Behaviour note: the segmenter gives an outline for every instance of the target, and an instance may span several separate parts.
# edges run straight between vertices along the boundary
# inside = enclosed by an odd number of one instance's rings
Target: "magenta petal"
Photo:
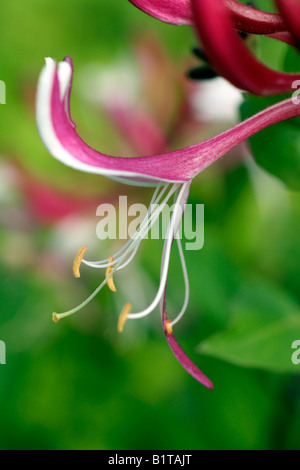
[[[141,10],[153,17],[158,19],[166,23],[178,25],[190,25],[193,23],[191,7],[190,0],[129,0],[132,4]]]
[[[294,47],[299,47],[296,42],[294,38],[290,32],[285,31],[283,32],[279,32],[266,35],[266,37],[269,37],[285,43],[290,45]]]
[[[91,148],[77,134],[75,126],[70,116],[69,104],[70,90],[73,70],[70,57],[57,65],[52,59],[46,59],[46,63],[39,80],[37,98],[37,125],[43,143],[53,156],[67,165],[79,170],[108,176],[137,184],[155,184],[160,181],[188,181],[189,177],[185,175],[185,171],[183,167],[177,169],[173,167],[172,175],[168,170],[168,160],[172,158],[172,152],[158,156],[135,158],[123,158],[106,155]]]
[[[257,34],[270,34],[286,30],[285,23],[279,15],[262,11],[243,4],[235,0],[226,0],[226,5],[230,10],[236,30]],[[146,13],[164,22],[177,25],[194,25],[191,0],[128,0],[134,5]]]
[[[187,355],[180,346],[176,340],[173,334],[168,332],[166,327],[166,323],[168,320],[166,315],[165,306],[165,296],[162,307],[163,309],[162,316],[162,320],[164,332],[169,345],[175,356],[187,372],[207,388],[212,389],[214,388],[213,384],[210,380],[196,365]]]
[[[267,67],[257,60],[249,51],[233,27],[233,23],[228,9],[224,0],[192,0],[195,17],[196,26],[206,52],[210,61],[217,71],[237,87],[255,94],[262,95],[272,95],[291,92],[292,88],[292,83],[300,78],[300,74],[290,74],[275,71]]]
[[[276,3],[281,15],[285,22],[296,43],[298,48],[300,48],[300,0],[275,0]]]
[[[277,32],[286,31],[286,25],[280,15],[262,11],[247,5],[243,4],[236,0],[225,0],[225,3],[229,10],[233,19],[235,29],[246,32],[256,34],[272,34]]]
[[[76,134],[75,125],[71,119],[69,111],[69,79],[71,81],[70,60],[59,63],[60,77],[55,62],[47,58],[47,64],[41,75],[38,88],[37,103],[37,121],[39,133],[44,144],[53,156],[67,165],[82,171],[99,174],[137,184],[153,184],[160,181],[183,182],[190,180],[229,151],[240,143],[261,130],[271,125],[300,115],[300,104],[294,104],[291,99],[285,100],[264,110],[234,127],[217,136],[195,145],[171,152],[156,155],[132,158],[123,158],[106,155],[91,148]]]

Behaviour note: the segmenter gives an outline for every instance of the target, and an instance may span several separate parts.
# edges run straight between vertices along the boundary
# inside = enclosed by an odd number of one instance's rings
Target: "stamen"
[[[116,292],[117,290],[114,284],[113,278],[112,274],[108,279],[107,284],[109,288],[112,292]],[[107,267],[105,275],[106,279],[111,273],[112,269],[112,265]],[[109,259],[109,263],[111,263],[113,262],[113,258],[112,255]]]
[[[130,302],[126,303],[122,311],[118,321],[118,332],[122,332],[124,327],[124,325],[127,320],[127,318],[132,306]]]
[[[164,324],[165,330],[167,334],[167,335],[171,335],[173,330],[172,326],[172,322],[170,320],[166,320]]]
[[[79,269],[82,261],[87,249],[87,246],[81,246],[75,258],[73,265],[73,274],[75,278],[80,278],[80,273]]]
[[[98,267],[107,268],[109,264],[112,267],[110,273],[101,283],[88,298],[79,305],[72,309],[63,313],[55,314],[52,319],[57,322],[61,319],[71,315],[77,312],[86,306],[101,290],[106,284],[115,271],[124,267],[130,262],[136,253],[139,246],[144,237],[158,218],[168,200],[178,190],[181,185],[176,183],[170,188],[168,193],[160,203],[158,207],[148,209],[148,215],[141,224],[134,235],[123,247],[119,252],[119,257],[115,253],[113,261]],[[169,253],[172,243],[172,239],[167,236],[166,258],[159,289],[155,299],[147,309],[137,314],[130,314],[131,304],[126,304],[120,317],[118,330],[122,331],[125,321],[129,318],[141,318],[149,314],[155,307],[161,298],[166,280],[166,276],[170,253]],[[79,268],[81,261],[96,268],[96,263],[90,262],[84,262],[83,257],[87,247],[81,247],[74,262],[73,271],[79,276]],[[184,195],[186,189],[190,182],[183,184],[177,202],[181,200]],[[170,229],[170,233],[172,233],[176,224],[176,209],[172,216],[172,221]],[[162,189],[159,196],[157,196],[157,191],[155,192],[157,199],[161,199],[162,196],[166,191],[169,185],[167,184]],[[103,262],[108,262],[108,259]]]

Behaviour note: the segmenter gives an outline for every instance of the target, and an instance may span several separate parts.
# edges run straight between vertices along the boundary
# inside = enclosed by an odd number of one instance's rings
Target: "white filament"
[[[152,225],[159,216],[165,206],[165,205],[170,198],[177,190],[180,185],[178,184],[174,184],[161,204],[154,210],[149,219],[149,222],[146,217],[137,231],[137,239],[131,238],[127,244],[127,248],[123,254],[119,258],[109,274],[105,278],[103,281],[86,300],[76,307],[64,313],[56,314],[59,319],[66,317],[80,310],[88,304],[99,292],[106,284],[109,279],[119,267],[124,259],[131,254],[130,259],[132,259],[135,254],[142,239]],[[146,311],[129,315],[128,318],[132,318],[134,314],[136,319],[145,316],[153,310],[159,301],[163,291],[163,288],[166,282],[171,247],[173,239],[168,234],[174,232],[174,228],[176,224],[178,212],[179,212],[178,206],[176,204],[168,231],[166,249],[167,254],[165,258],[166,262],[164,263],[163,276],[161,279],[159,290],[155,299]],[[185,193],[186,188],[189,183],[184,183],[181,188],[178,198],[180,201]],[[123,265],[123,267],[128,264],[129,260],[127,260]],[[161,194],[161,195],[165,192],[167,185],[166,185]],[[105,266],[109,266],[113,263],[109,263]]]
[[[127,319],[135,319],[142,318],[150,314],[154,309],[160,301],[164,291],[166,284],[169,265],[171,249],[174,237],[173,236],[174,232],[178,230],[178,226],[176,229],[176,224],[178,221],[178,215],[180,210],[181,212],[181,207],[180,203],[184,197],[187,187],[190,183],[186,183],[182,185],[179,193],[175,207],[168,230],[167,236],[163,251],[163,263],[161,272],[160,283],[159,288],[155,297],[151,304],[144,310],[140,312],[136,313],[132,313],[128,315]]]

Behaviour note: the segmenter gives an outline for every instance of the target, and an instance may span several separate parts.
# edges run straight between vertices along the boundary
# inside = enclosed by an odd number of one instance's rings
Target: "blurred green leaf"
[[[300,118],[296,118],[285,122],[274,125],[260,132],[249,139],[252,152],[255,159],[260,166],[283,181],[293,190],[300,190]],[[284,96],[273,98],[265,98],[249,96],[241,107],[241,116],[243,120],[247,118],[284,98]]]
[[[291,47],[290,49],[289,47],[285,55],[284,62],[284,70],[288,72],[299,72],[300,68],[300,55],[298,51],[296,49]]]
[[[292,351],[291,346],[293,341],[300,338],[300,317],[299,308],[296,303],[285,294],[271,286],[255,284],[245,287],[233,304],[233,314],[228,328],[224,331],[214,335],[201,343],[199,347],[199,352],[245,367],[259,368],[277,372],[300,373],[300,368],[293,364],[291,360]]]

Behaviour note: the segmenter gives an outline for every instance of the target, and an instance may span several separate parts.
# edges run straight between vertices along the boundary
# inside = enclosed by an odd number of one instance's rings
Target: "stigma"
[[[165,332],[166,330],[167,335],[171,335],[173,331],[172,323],[171,320],[166,320],[164,324]]]

